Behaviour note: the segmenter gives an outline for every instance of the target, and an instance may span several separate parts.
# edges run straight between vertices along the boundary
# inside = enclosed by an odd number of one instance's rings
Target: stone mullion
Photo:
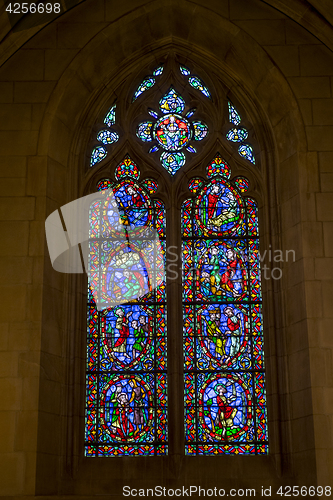
[[[172,203],[167,213],[167,250],[167,285],[167,329],[168,341],[167,345],[168,365],[168,420],[169,442],[169,454],[175,458],[184,455],[184,394],[183,371],[183,335],[182,302],[181,251],[180,220],[180,211],[175,207],[176,203]],[[177,254],[177,262],[175,255],[173,254]]]

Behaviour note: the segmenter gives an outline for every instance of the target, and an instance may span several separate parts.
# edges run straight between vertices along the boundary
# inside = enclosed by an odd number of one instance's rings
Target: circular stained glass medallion
[[[186,146],[191,138],[191,134],[189,122],[184,118],[179,115],[173,114],[169,114],[164,116],[156,123],[154,132],[154,136],[158,142],[165,150],[170,151],[176,151],[181,149]]]

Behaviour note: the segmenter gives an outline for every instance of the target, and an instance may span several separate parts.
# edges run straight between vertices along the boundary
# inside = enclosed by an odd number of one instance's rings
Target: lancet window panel
[[[184,357],[185,387],[184,401],[185,417],[186,455],[245,454],[264,454],[268,452],[263,346],[262,306],[260,274],[258,211],[256,202],[245,194],[250,183],[243,176],[231,180],[231,168],[218,153],[207,169],[208,180],[197,178],[190,179],[189,189],[195,196],[184,201],[182,208]]]
[[[151,241],[144,240],[146,228],[155,229],[159,237],[163,253],[165,253],[165,208],[160,200],[151,198],[159,186],[154,179],[146,179],[139,183],[140,172],[135,163],[128,156],[116,167],[115,180],[103,179],[97,185],[102,197],[90,207],[90,241],[89,264],[90,286],[88,296],[88,305],[85,452],[86,456],[106,456],[167,455],[167,404],[166,311],[165,281],[153,290],[147,269],[147,255],[151,250]],[[100,301],[114,306],[97,309],[92,290],[98,290]],[[129,244],[124,237],[131,231],[136,231],[136,239]],[[103,191],[111,187],[113,192]]]

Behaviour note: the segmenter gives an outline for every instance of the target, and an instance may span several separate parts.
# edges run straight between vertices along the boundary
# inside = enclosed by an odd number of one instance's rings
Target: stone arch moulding
[[[281,243],[272,226],[284,229],[279,216],[279,205],[280,160],[305,149],[305,139],[297,104],[286,81],[263,50],[249,37],[222,18],[221,22],[225,29],[210,34],[209,27],[209,23],[201,23],[201,32],[196,34],[196,42],[182,40],[180,36],[164,37],[157,41],[146,36],[142,49],[136,51],[132,43],[123,42],[123,50],[112,54],[113,61],[106,63],[105,58],[115,40],[115,28],[108,28],[94,39],[74,60],[61,78],[48,104],[41,130],[38,153],[48,157],[48,172],[53,179],[59,172],[66,184],[66,192],[56,184],[48,184],[48,198],[52,201],[47,208],[46,216],[57,206],[75,199],[85,194],[85,187],[92,173],[84,173],[82,163],[91,128],[98,114],[103,112],[118,85],[131,75],[139,74],[165,54],[172,51],[221,81],[227,90],[227,95],[245,110],[249,121],[253,126],[261,152],[261,176],[255,175],[263,193],[261,213],[263,240],[262,245],[274,244],[279,248]],[[84,294],[77,294],[76,290],[83,290],[83,279],[79,276],[62,277],[62,287],[65,297],[61,316],[68,319],[59,339],[66,348],[66,366],[59,382],[65,395],[62,411],[63,420],[58,442],[51,451],[52,460],[39,450],[37,462],[37,490],[41,493],[54,492],[58,486],[50,484],[47,492],[42,477],[46,469],[54,467],[55,457],[63,457],[58,471],[62,491],[79,493],[78,483],[85,494],[97,493],[92,484],[99,482],[99,493],[106,491],[114,470],[122,471],[123,465],[110,469],[110,462],[106,459],[93,460],[80,458],[81,448],[79,442],[83,435],[82,410],[85,320]],[[279,393],[288,392],[286,372],[278,375],[274,359],[286,353],[276,345],[275,326],[283,316],[282,298],[275,308],[272,295],[277,292],[281,298],[281,284],[276,289],[265,289],[264,300],[270,304],[265,311],[267,329],[266,340],[266,354],[273,359],[267,375],[271,403],[268,408],[272,422],[270,426],[272,456],[258,458],[271,484],[275,483],[281,471],[280,460],[282,448],[287,456],[292,446],[288,439],[288,429],[281,432],[278,424],[281,414]],[[138,479],[148,464],[152,473],[165,480],[182,473],[194,479],[194,471],[187,457],[164,457],[154,464],[145,458],[135,459],[131,464],[132,476]],[[144,32],[158,13],[157,9],[141,17],[128,20],[127,28],[118,27],[125,38],[130,37],[132,22]],[[245,457],[239,457],[241,474],[251,483],[251,470]],[[44,287],[44,294],[48,294],[48,287],[57,281],[53,270],[46,266],[45,275],[48,285]],[[219,457],[231,477],[234,465],[228,462],[228,457]],[[39,436],[45,435],[46,430],[40,420]],[[43,326],[43,336],[48,335],[48,330]],[[204,464],[203,471],[209,472]],[[43,383],[41,379],[41,395]]]

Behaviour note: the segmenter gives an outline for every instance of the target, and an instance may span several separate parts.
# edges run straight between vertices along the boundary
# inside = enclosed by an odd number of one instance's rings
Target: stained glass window
[[[126,157],[116,168],[115,181],[103,179],[97,183],[97,190],[112,187],[113,196],[107,195],[108,191],[102,191],[102,199],[95,202],[90,209],[90,242],[89,273],[91,280],[88,303],[87,360],[86,431],[85,456],[124,456],[167,455],[167,398],[166,359],[166,308],[165,283],[143,295],[142,291],[150,280],[145,265],[145,255],[152,250],[145,236],[146,227],[157,230],[163,250],[165,246],[165,208],[161,201],[150,197],[158,188],[158,182],[150,178],[139,182],[140,170],[130,157]],[[102,297],[114,297],[120,301],[135,294],[140,298],[98,311],[91,292],[94,287],[99,289]],[[132,231],[142,231],[136,239],[136,251],[120,235]],[[117,204],[120,216],[114,217],[113,203]],[[99,269],[101,261],[104,267]]]
[[[188,77],[188,81],[190,85],[194,88],[198,90],[203,94],[210,99],[211,99],[211,95],[209,90],[208,90],[207,86],[205,86],[201,79],[197,76],[190,76],[191,72],[188,68],[184,66],[180,66],[180,71],[184,76]]]
[[[183,261],[183,312],[184,324],[185,416],[186,455],[245,454],[264,454],[268,452],[265,384],[264,380],[263,337],[260,275],[258,215],[256,202],[245,194],[249,185],[247,178],[239,177],[231,180],[231,168],[218,154],[207,167],[207,182],[195,177],[189,183],[189,189],[195,195],[182,204]]]
[[[156,81],[156,76],[160,76],[163,72],[163,66],[158,66],[160,67],[155,68],[152,75],[145,77],[138,87],[133,96],[132,102],[134,102],[141,94],[149,89],[155,85]]]
[[[241,143],[238,148],[239,155],[254,164],[255,164],[255,157],[253,149],[251,145],[244,142],[248,137],[248,131],[243,127],[234,127],[228,131],[226,135],[227,140],[237,143]],[[238,126],[241,122],[241,116],[229,100],[228,102],[229,120],[232,124]]]
[[[93,149],[91,154],[90,165],[91,167],[95,165],[97,163],[103,160],[107,156],[107,152],[105,148],[101,146],[98,146]]]
[[[155,123],[151,121],[146,121],[139,123],[136,133],[137,137],[143,142],[156,142],[149,150],[149,154],[164,148],[160,158],[161,164],[172,176],[186,163],[186,155],[181,151],[184,147],[189,153],[197,153],[196,148],[190,144],[190,140],[201,141],[208,135],[208,128],[206,124],[200,121],[194,121],[191,123],[188,119],[195,113],[196,109],[192,108],[183,116],[186,104],[181,95],[171,86],[166,93],[159,101],[159,113],[148,107],[148,113],[156,119]]]
[[[104,144],[111,144],[118,141],[119,140],[119,136],[115,131],[109,130],[103,130],[99,132],[96,139]]]
[[[114,104],[109,110],[106,115],[104,119],[104,123],[109,127],[110,127],[115,124],[116,114],[116,104]]]
[[[239,146],[238,151],[240,155],[252,163],[255,164],[255,158],[252,146],[244,143]]]
[[[235,108],[229,100],[228,104],[229,116],[229,122],[233,123],[235,125],[239,125],[241,122],[241,118],[239,114]]]

